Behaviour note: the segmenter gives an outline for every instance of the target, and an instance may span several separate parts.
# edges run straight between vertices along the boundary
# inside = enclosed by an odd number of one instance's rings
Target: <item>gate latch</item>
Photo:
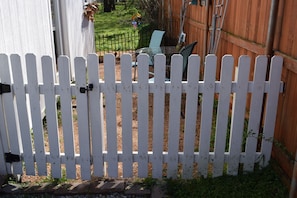
[[[4,84],[0,83],[0,94],[5,93],[7,93],[11,92],[11,88],[9,84]]]
[[[5,160],[7,163],[20,162],[21,160],[20,155],[12,154],[10,151],[9,153],[5,153]]]
[[[87,91],[92,91],[93,87],[93,84],[89,84],[85,87],[80,87],[80,93],[85,93]]]

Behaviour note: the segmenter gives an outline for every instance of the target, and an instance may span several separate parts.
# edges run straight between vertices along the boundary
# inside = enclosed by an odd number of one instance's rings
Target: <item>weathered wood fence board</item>
[[[266,56],[260,56],[256,59],[254,77],[253,81],[249,81],[250,58],[242,55],[239,60],[238,73],[233,80],[234,60],[230,55],[223,56],[220,81],[215,80],[217,57],[209,54],[206,58],[203,80],[199,80],[200,56],[192,55],[189,59],[187,81],[182,81],[182,57],[178,55],[171,56],[171,81],[165,81],[165,55],[155,55],[155,75],[153,84],[148,81],[148,55],[138,55],[138,81],[132,81],[131,68],[131,55],[125,53],[121,58],[121,81],[115,81],[115,58],[111,53],[104,56],[104,77],[99,77],[98,56],[91,54],[86,59],[79,57],[75,58],[75,82],[70,82],[70,61],[65,55],[58,58],[59,79],[55,79],[52,59],[46,56],[41,59],[43,75],[42,83],[38,83],[36,71],[36,57],[32,54],[26,55],[24,64],[18,55],[10,55],[0,54],[0,83],[11,84],[11,92],[0,94],[0,132],[1,138],[0,163],[7,166],[0,166],[0,174],[22,174],[22,160],[27,175],[50,175],[56,178],[62,177],[62,170],[66,169],[66,177],[72,179],[80,175],[82,179],[89,179],[93,176],[126,177],[146,177],[150,175],[155,178],[169,177],[176,178],[180,173],[183,178],[191,178],[195,175],[207,176],[210,172],[215,177],[223,174],[227,164],[227,174],[238,175],[239,165],[243,163],[245,171],[252,171],[256,162],[266,166],[270,158],[278,97],[284,86],[280,79],[283,58],[276,56],[271,59],[269,80],[265,80],[268,69]],[[21,162],[5,162],[5,152],[21,156]],[[43,114],[39,102],[41,97],[45,98],[46,112],[46,126],[42,125]],[[28,82],[24,82],[22,74],[22,65],[26,66]],[[165,111],[166,94],[169,94],[169,112]],[[246,105],[247,95],[251,95],[251,103]],[[137,131],[131,124],[137,120]],[[74,133],[76,120],[78,133]],[[262,121],[263,122],[263,135],[260,131]],[[26,107],[26,100],[30,101],[30,106]],[[136,107],[137,117],[133,114]],[[61,103],[57,110],[57,101]],[[76,101],[76,110],[72,102]],[[168,114],[168,123],[164,114]],[[245,130],[245,121],[249,124]],[[74,118],[75,109],[78,117]],[[151,116],[149,108],[153,108]],[[152,124],[148,119],[152,116]],[[153,98],[151,105],[149,97]],[[121,100],[119,107],[117,99]],[[167,122],[169,127],[163,127]],[[198,102],[201,95],[202,102]],[[135,162],[137,169],[135,176]],[[230,135],[228,130],[230,124]]]

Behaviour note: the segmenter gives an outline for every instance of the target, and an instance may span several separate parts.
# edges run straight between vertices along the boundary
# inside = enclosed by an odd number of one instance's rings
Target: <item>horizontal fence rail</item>
[[[148,82],[149,75],[148,56],[142,54],[138,56],[137,82],[132,80],[131,54],[122,54],[120,63],[121,81],[115,81],[116,68],[115,57],[112,53],[104,55],[104,65],[98,65],[98,55],[90,54],[86,59],[79,57],[75,58],[75,82],[70,82],[70,60],[64,56],[58,57],[58,79],[55,78],[53,60],[47,56],[41,58],[42,68],[36,68],[36,57],[32,54],[27,54],[22,63],[21,56],[0,54],[0,83],[10,85],[10,90],[0,95],[0,131],[2,148],[0,146],[0,164],[7,164],[0,167],[0,174],[23,174],[23,165],[27,175],[51,175],[55,178],[61,178],[65,168],[67,178],[77,178],[78,172],[82,179],[89,179],[93,176],[124,177],[145,177],[152,176],[153,178],[172,177],[192,178],[196,176],[207,177],[210,173],[214,178],[223,174],[237,175],[242,164],[244,171],[253,171],[256,162],[265,167],[270,159],[279,93],[283,92],[283,84],[280,79],[282,68],[282,58],[278,56],[273,57],[269,66],[266,55],[256,57],[253,79],[249,80],[250,60],[249,56],[241,56],[234,76],[234,60],[232,56],[227,55],[222,58],[220,80],[215,80],[217,60],[215,55],[207,55],[205,63],[203,80],[199,80],[200,60],[199,55],[190,55],[186,81],[182,81],[182,56],[176,55],[171,56],[170,81],[165,81],[166,65],[166,56],[159,54],[155,56],[154,82]],[[45,100],[45,120],[40,107],[40,99],[43,95]],[[13,155],[20,157],[21,160],[8,161],[7,156]],[[23,80],[22,70],[26,67],[28,83]],[[37,72],[42,70],[42,81],[38,81]],[[265,80],[267,71],[270,79]],[[99,71],[104,68],[104,75]]]

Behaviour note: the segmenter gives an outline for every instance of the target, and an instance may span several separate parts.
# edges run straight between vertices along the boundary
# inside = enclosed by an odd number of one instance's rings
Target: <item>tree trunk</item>
[[[111,12],[111,10],[115,10],[111,8],[116,7],[114,5],[114,3],[115,5],[114,0],[104,0],[103,4],[104,6],[104,12]]]

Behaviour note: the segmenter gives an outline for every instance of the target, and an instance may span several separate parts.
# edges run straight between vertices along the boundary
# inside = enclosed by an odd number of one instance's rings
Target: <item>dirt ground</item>
[[[137,97],[135,94],[133,97],[133,105],[132,116],[133,120],[132,122],[133,136],[133,150],[137,152],[138,144],[138,137],[137,108]],[[121,128],[122,124],[121,117],[121,98],[119,93],[117,96],[117,118],[118,146],[118,150],[122,150],[122,135]],[[165,113],[164,118],[165,121],[164,126],[164,151],[167,151],[168,128],[169,106],[169,95],[165,95]],[[151,93],[149,96],[149,135],[148,133],[149,139],[149,150],[152,151],[152,143],[153,111],[153,96]],[[29,176],[24,173],[21,180],[24,182],[39,182],[45,180],[50,177],[42,176]],[[77,126],[77,122],[74,122],[74,137],[75,149],[76,153],[79,153],[79,144]],[[184,120],[181,115],[181,128],[180,143],[180,147],[179,151],[183,151],[183,136]],[[62,127],[60,125],[59,131],[61,147],[60,148],[61,152],[64,152]],[[121,78],[120,66],[119,61],[117,61],[116,70],[116,80],[120,80]],[[99,70],[100,76],[104,76],[104,70],[103,65],[101,62],[99,65]],[[46,152],[50,152],[48,142],[47,136],[45,134],[45,144]],[[133,168],[134,175],[137,175],[137,165],[138,164],[134,163]],[[120,162],[119,165],[119,178],[123,177],[122,176],[122,167]],[[80,168],[77,164],[77,179],[80,180]],[[185,95],[183,95],[182,98],[183,103],[182,104],[182,108],[184,108]],[[199,121],[199,116],[197,119],[197,128],[200,126]],[[75,118],[76,115],[76,111],[77,110],[73,109],[73,114]],[[50,164],[48,164],[48,173],[50,176]],[[64,165],[62,165],[62,174],[65,169]],[[104,121],[104,129],[106,128],[106,124]],[[132,68],[132,77],[134,74]],[[73,102],[75,106],[75,99]],[[105,108],[104,110],[104,116],[105,114]],[[184,109],[181,110],[184,112]],[[106,139],[106,133],[105,136]]]

